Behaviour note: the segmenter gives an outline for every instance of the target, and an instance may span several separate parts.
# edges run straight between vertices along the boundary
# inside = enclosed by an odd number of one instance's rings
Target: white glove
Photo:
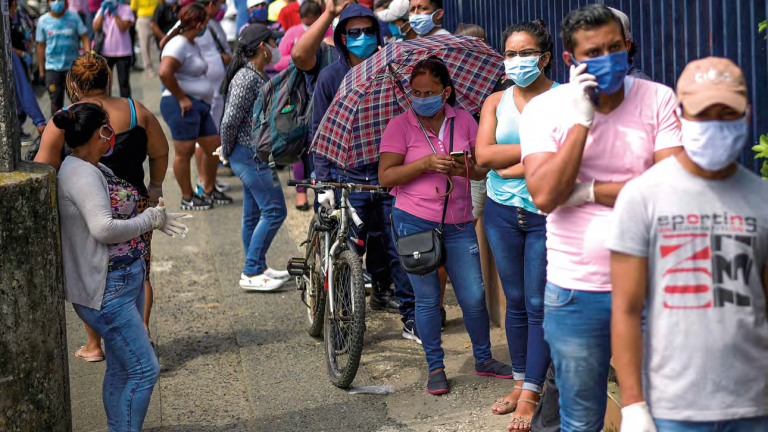
[[[593,123],[595,110],[587,92],[591,88],[597,87],[596,77],[593,75],[585,73],[587,65],[583,63],[578,66],[571,65],[570,70],[570,77],[568,94],[570,98],[570,106],[566,106],[572,114],[572,119],[574,124],[580,124],[590,129]]]
[[[155,206],[159,203],[159,198],[163,196],[163,192],[162,183],[150,182],[148,187],[149,199],[150,205]]]
[[[333,190],[322,190],[318,195],[318,200],[319,204],[327,209],[334,209],[335,205],[335,195]]]
[[[165,224],[167,219],[167,215],[165,209],[156,207],[150,207],[145,210],[142,214],[147,214],[150,219],[151,223],[152,230],[161,229]]]
[[[165,223],[159,228],[161,232],[172,237],[178,235],[183,239],[188,231],[188,227],[180,222],[178,222],[178,219],[188,218],[192,218],[192,215],[184,213],[167,213],[166,216]],[[153,209],[160,210],[165,214],[165,210],[163,198],[161,196],[158,206]]]
[[[647,403],[643,401],[625,407],[621,409],[622,419],[620,431],[622,432],[657,432],[656,428],[649,410]]]
[[[595,202],[594,186],[595,182],[594,180],[587,182],[579,182],[575,183],[574,188],[568,199],[562,206],[577,207],[589,202]]]
[[[219,146],[211,155],[218,156],[220,161],[225,164],[229,163],[228,159],[223,155],[223,151],[222,146]]]

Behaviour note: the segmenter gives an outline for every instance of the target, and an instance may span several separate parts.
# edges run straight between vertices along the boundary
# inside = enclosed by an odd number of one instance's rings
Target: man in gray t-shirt
[[[727,59],[708,58],[690,63],[679,78],[677,93],[681,106],[682,139],[685,152],[661,162],[625,186],[619,196],[613,214],[613,223],[606,246],[612,251],[611,262],[613,290],[612,317],[612,352],[624,403],[622,432],[706,431],[715,430],[747,432],[768,431],[768,329],[766,295],[768,284],[768,184],[735,162],[747,139],[748,105],[744,78],[737,66]],[[643,348],[641,322],[644,308],[646,316],[645,343]],[[641,386],[641,361],[645,380]]]

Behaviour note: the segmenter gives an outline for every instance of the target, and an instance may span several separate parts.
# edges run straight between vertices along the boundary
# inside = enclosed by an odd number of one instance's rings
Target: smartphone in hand
[[[461,151],[455,151],[450,153],[451,159],[452,157],[454,161],[462,164],[466,164],[465,156],[465,152]]]
[[[600,104],[599,91],[596,87],[589,87],[585,92],[588,96],[595,107],[599,107]],[[574,65],[578,67],[581,63],[576,60],[575,57],[571,56],[571,59]],[[587,66],[585,73],[589,73],[589,66]]]

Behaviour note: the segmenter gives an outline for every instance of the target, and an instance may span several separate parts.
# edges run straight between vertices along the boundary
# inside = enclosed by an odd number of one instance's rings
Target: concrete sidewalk
[[[233,184],[234,204],[197,214],[189,221],[190,233],[186,239],[173,239],[158,233],[154,236],[152,269],[155,297],[151,328],[161,365],[161,376],[152,398],[144,430],[156,432],[281,431],[457,431],[506,430],[508,416],[494,416],[490,409],[495,399],[508,393],[514,382],[475,376],[471,347],[452,291],[447,297],[449,322],[443,337],[447,371],[453,390],[448,396],[436,397],[425,393],[427,367],[421,346],[401,338],[399,316],[368,311],[365,351],[354,385],[391,385],[397,390],[389,396],[351,395],[332,386],[328,380],[322,342],[309,337],[303,329],[305,310],[293,283],[274,293],[246,293],[237,286],[244,259],[240,234],[242,187],[237,178],[223,178]],[[75,432],[107,431],[101,396],[101,385],[105,363],[90,364],[75,358],[73,352],[86,341],[83,326],[68,303],[67,312],[73,420]],[[268,255],[271,267],[284,268],[289,258],[297,255],[310,215],[293,209],[294,191],[284,188],[290,214]],[[135,72],[132,76],[133,96],[153,111],[165,127],[159,112],[159,81]],[[170,166],[163,186],[169,211],[179,211],[179,192]],[[492,329],[495,359],[509,363],[509,356],[502,329]],[[47,94],[40,99],[47,114]]]

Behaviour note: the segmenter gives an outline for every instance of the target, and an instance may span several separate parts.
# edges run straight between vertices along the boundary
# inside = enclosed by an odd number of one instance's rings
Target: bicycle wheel
[[[325,305],[325,288],[324,284],[325,278],[322,268],[324,249],[324,232],[314,232],[314,225],[317,218],[313,216],[309,226],[310,240],[305,246],[305,257],[307,264],[308,276],[302,296],[304,303],[307,307],[306,328],[309,335],[313,337],[318,337],[322,336]]]
[[[325,336],[326,354],[330,379],[335,386],[342,388],[348,388],[353,381],[358,369],[363,347],[365,327],[365,303],[364,286],[361,261],[358,255],[350,250],[344,250],[334,265],[334,299],[335,313],[331,314],[330,300],[328,295],[325,311]]]

